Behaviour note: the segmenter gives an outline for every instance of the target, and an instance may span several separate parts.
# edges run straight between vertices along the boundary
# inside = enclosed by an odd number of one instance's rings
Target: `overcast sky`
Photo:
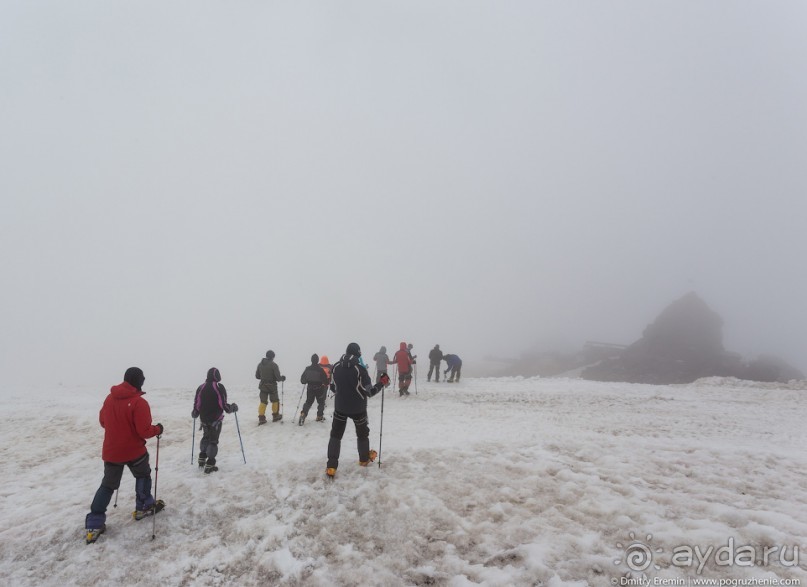
[[[572,348],[588,340],[631,343],[668,303],[694,289],[725,320],[724,345],[749,357],[768,351],[807,371],[807,3],[770,1],[566,2],[508,1],[224,2],[12,1],[0,3],[0,261],[2,265],[0,355],[4,385],[49,384],[115,385],[129,365],[144,368],[148,386],[199,384],[210,365],[221,368],[224,383],[249,383],[264,352],[273,348],[282,371],[296,382],[313,351],[335,359],[354,340],[370,358],[379,346],[411,341],[423,358],[434,344],[460,355],[471,373],[485,355],[517,356],[526,350],[561,345]]]

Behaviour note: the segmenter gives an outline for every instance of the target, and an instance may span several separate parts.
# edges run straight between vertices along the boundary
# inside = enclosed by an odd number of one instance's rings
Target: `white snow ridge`
[[[234,417],[226,416],[216,474],[204,475],[193,462],[197,449],[191,446],[193,389],[146,389],[155,422],[164,423],[155,492],[168,505],[156,518],[156,539],[152,540],[152,519],[133,521],[134,481],[125,471],[116,508],[109,507],[106,532],[95,544],[85,545],[82,522],[102,476],[101,445],[103,433],[96,418],[107,389],[10,390],[0,444],[0,569],[7,585],[219,585],[406,586],[410,585],[571,586],[690,584],[709,578],[729,584],[807,584],[807,463],[804,454],[807,405],[799,385],[769,386],[710,379],[688,386],[609,384],[567,379],[486,378],[465,380],[458,384],[418,382],[418,394],[404,399],[388,389],[384,399],[383,437],[379,443],[382,397],[370,399],[371,447],[381,450],[382,466],[358,467],[354,428],[348,423],[335,482],[327,481],[324,474],[332,401],[327,402],[327,423],[316,423],[312,412],[303,428],[292,422],[300,386],[284,392],[285,423],[257,427],[257,388],[230,388],[230,400],[239,403],[238,417],[247,463],[243,461]],[[157,439],[147,443],[154,469]]]

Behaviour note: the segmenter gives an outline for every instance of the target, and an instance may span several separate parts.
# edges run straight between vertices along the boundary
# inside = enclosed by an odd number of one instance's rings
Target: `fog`
[[[104,390],[134,364],[144,369],[147,387],[199,384],[209,366],[221,368],[224,382],[249,383],[265,350],[274,349],[281,371],[296,381],[314,351],[335,358],[354,340],[371,356],[381,344],[392,350],[407,340],[423,358],[434,344],[463,358],[467,374],[489,373],[486,356],[514,357],[529,349],[580,346],[586,339],[630,344],[668,303],[694,289],[724,320],[724,346],[748,356],[770,352],[807,371],[805,224],[807,217],[807,6],[802,2],[462,2],[4,2],[0,7],[0,260],[2,264],[0,362],[5,385],[98,385]]]

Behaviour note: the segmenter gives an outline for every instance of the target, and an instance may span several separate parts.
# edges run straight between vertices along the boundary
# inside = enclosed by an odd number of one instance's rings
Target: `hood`
[[[407,347],[405,342],[401,342],[400,345],[400,350],[407,350]]]
[[[320,359],[319,364],[324,365],[329,365],[330,363],[328,357],[325,355],[323,355]]]
[[[346,354],[342,355],[340,359],[343,365],[350,368],[360,363],[360,357],[346,353]]]
[[[318,364],[319,360],[319,356],[316,354],[312,354],[311,359],[311,364],[314,365]]]
[[[270,350],[269,349],[266,353],[266,358],[270,360],[274,359],[275,358],[275,354],[274,351]]]
[[[110,394],[116,399],[128,399],[144,395],[144,392],[137,389],[129,383],[125,381],[115,386],[111,387]]]
[[[386,353],[387,350],[385,346],[381,346],[380,351],[380,353]]]
[[[208,370],[207,375],[206,382],[221,382],[221,376],[219,370],[214,367]]]

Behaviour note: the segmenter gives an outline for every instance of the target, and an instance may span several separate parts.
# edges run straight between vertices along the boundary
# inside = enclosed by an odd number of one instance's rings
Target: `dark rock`
[[[582,371],[581,377],[590,380],[659,384],[677,384],[690,383],[700,378],[714,376],[733,377],[763,381],[786,381],[796,378],[803,378],[802,374],[782,361],[767,357],[745,365],[738,354],[724,351],[722,336],[722,320],[702,299],[692,292],[670,304],[653,323],[646,327],[642,337],[624,350],[619,357],[608,359]]]
[[[780,358],[768,355],[761,355],[761,356],[747,364],[739,378],[757,381],[770,382],[787,382],[793,380],[801,380],[806,378],[802,372],[788,364]]]

